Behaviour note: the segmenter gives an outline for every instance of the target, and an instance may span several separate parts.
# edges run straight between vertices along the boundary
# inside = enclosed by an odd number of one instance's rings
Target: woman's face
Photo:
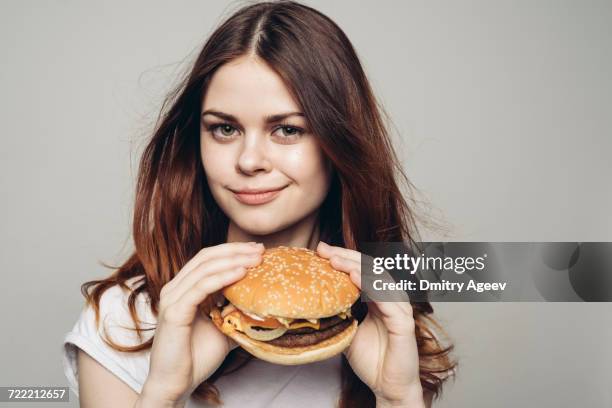
[[[249,234],[266,235],[283,230],[310,215],[319,208],[327,193],[331,177],[331,166],[323,154],[314,135],[310,133],[306,120],[300,113],[300,108],[278,75],[257,57],[240,57],[220,67],[212,78],[202,104],[201,139],[201,155],[206,175],[213,197],[234,225]],[[245,190],[268,190],[281,189],[273,195],[235,194]]]

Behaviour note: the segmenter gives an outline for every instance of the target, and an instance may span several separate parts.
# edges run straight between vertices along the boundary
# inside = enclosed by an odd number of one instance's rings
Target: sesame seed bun
[[[349,308],[359,298],[359,290],[352,282],[347,274],[332,268],[329,260],[318,256],[313,250],[303,248],[280,246],[275,248],[266,249],[263,254],[263,261],[258,265],[248,269],[244,278],[223,290],[224,296],[240,310],[260,316],[272,316],[288,318],[313,319],[333,316]]]
[[[329,260],[318,256],[314,251],[304,248],[281,246],[264,250],[262,262],[257,266],[248,268],[244,278],[223,290],[223,294],[230,303],[229,307],[233,312],[222,311],[220,307],[213,308],[210,315],[217,328],[257,358],[273,363],[287,365],[305,364],[329,358],[341,352],[349,346],[357,331],[358,322],[349,315],[351,307],[359,297],[359,290],[351,281],[347,274],[332,268]],[[293,323],[288,323],[286,334],[278,333],[279,339],[260,338],[244,327],[249,325],[262,326],[271,319],[288,322],[295,321],[297,325],[313,326],[311,328],[293,329]],[[260,318],[261,324],[250,318],[245,314]]]

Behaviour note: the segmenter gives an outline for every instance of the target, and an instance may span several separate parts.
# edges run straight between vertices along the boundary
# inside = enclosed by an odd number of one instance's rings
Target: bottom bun
[[[340,353],[348,347],[352,341],[356,333],[358,326],[357,320],[353,320],[352,324],[344,330],[332,337],[312,345],[300,347],[285,347],[273,345],[262,341],[255,340],[227,325],[223,325],[223,319],[218,309],[214,309],[211,313],[212,322],[225,334],[231,338],[240,346],[248,352],[258,358],[271,363],[285,365],[296,365],[309,363],[327,359]]]

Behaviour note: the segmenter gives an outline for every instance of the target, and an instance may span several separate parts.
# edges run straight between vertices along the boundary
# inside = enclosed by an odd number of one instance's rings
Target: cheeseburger
[[[303,364],[325,359],[342,352],[351,342],[356,332],[358,323],[351,315],[351,307],[359,297],[359,290],[351,281],[348,275],[332,268],[329,260],[318,256],[314,251],[304,248],[282,246],[265,250],[260,265],[248,268],[243,279],[223,289],[225,304],[213,308],[210,314],[215,325],[244,349],[258,358],[274,363],[288,365]]]

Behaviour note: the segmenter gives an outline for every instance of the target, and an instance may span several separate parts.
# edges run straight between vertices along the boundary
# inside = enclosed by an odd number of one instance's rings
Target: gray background
[[[484,241],[612,241],[612,190],[610,186],[612,139],[612,3],[608,1],[452,1],[411,1],[307,1],[336,21],[353,41],[373,85],[395,124],[398,149],[409,177],[422,192],[424,213],[437,220],[438,228],[423,233],[426,240]],[[60,359],[61,339],[75,322],[83,302],[78,286],[84,281],[109,273],[97,261],[118,264],[131,250],[130,228],[135,171],[144,138],[148,135],[162,99],[215,25],[240,4],[215,1],[151,2],[4,1],[0,3],[0,40],[2,55],[0,108],[3,130],[0,166],[2,225],[0,232],[0,265],[3,276],[0,295],[0,385],[65,385]],[[439,407],[507,407],[612,406],[611,304],[447,304],[435,304],[440,319],[453,337],[462,363],[456,383],[446,386]]]

